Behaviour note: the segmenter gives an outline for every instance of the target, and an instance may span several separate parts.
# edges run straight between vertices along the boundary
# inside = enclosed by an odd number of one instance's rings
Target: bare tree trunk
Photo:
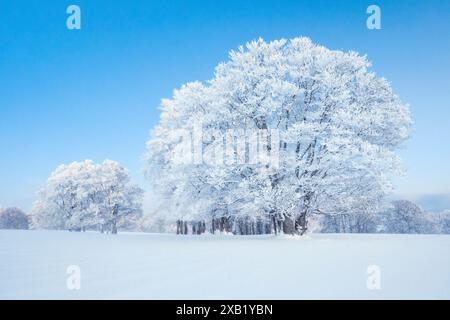
[[[112,224],[112,228],[111,233],[113,234],[117,234],[117,224],[116,220],[113,220]]]
[[[274,215],[272,215],[271,220],[272,226],[273,224],[273,229],[276,236],[278,234],[277,225],[276,219]]]
[[[283,221],[283,233],[287,234],[291,234],[291,235],[295,234],[295,225],[293,219],[289,217],[285,217],[285,218]]]
[[[181,224],[180,220],[177,220],[176,223],[177,228],[176,233],[178,236],[181,232]]]
[[[117,220],[118,210],[118,206],[117,203],[114,207],[112,214],[111,232],[113,234],[117,234]]]
[[[306,212],[305,210],[295,221],[295,230],[302,235],[307,231],[307,225]]]

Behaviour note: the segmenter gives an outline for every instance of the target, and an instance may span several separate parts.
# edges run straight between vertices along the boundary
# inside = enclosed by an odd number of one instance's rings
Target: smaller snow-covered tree
[[[354,213],[352,214],[326,215],[322,218],[321,223],[321,232],[326,233],[375,233],[377,230],[377,218],[376,214],[372,213]]]
[[[50,199],[47,194],[44,190],[39,193],[39,198],[33,204],[30,215],[31,221],[31,229],[57,230],[62,230],[66,229],[66,216],[63,214],[61,212],[54,202],[50,201]]]
[[[143,190],[136,186],[130,184],[130,178],[127,170],[114,161],[106,160],[98,168],[98,183],[96,187],[95,196],[97,201],[93,201],[94,206],[96,206],[96,211],[104,230],[110,230],[113,234],[117,233],[118,226],[128,228],[132,225],[136,225],[142,214],[142,202]]]
[[[446,210],[440,214],[440,221],[441,233],[450,234],[450,210]]]
[[[445,211],[437,213],[428,213],[427,216],[428,219],[433,226],[435,233],[450,234],[450,210],[445,210]]]
[[[425,212],[418,206],[412,202],[407,200],[400,200],[392,202],[392,207],[383,214],[383,219],[382,232],[391,233],[409,234],[432,233],[432,224],[427,218]]]
[[[0,209],[0,229],[29,229],[29,222],[28,217],[25,212],[18,208],[13,207],[11,208]]]
[[[142,199],[143,191],[138,187],[131,184],[127,170],[116,162],[107,160],[100,164],[95,164],[89,160],[82,162],[75,162],[68,165],[61,165],[52,174],[48,180],[46,188],[40,192],[39,199],[35,202],[32,210],[33,224],[36,228],[55,229],[65,229],[77,231],[89,229],[95,229],[116,234],[118,227],[126,227],[138,220],[142,213]]]

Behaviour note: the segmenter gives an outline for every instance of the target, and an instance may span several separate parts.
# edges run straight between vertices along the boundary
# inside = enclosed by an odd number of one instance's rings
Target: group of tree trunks
[[[204,221],[189,222],[181,220],[177,220],[177,234],[195,234],[199,235],[205,233],[206,231],[206,222]]]
[[[225,217],[213,218],[208,224],[209,226],[208,231],[214,234],[220,232],[231,233],[237,235],[251,235],[274,234],[282,233],[285,234],[299,234],[303,235],[307,229],[306,220],[303,214],[295,219],[288,217],[284,217],[284,219],[277,219],[274,215],[269,219],[257,218],[259,219],[252,219],[249,217],[242,217],[234,218],[223,216]],[[177,220],[176,225],[176,233],[185,235],[190,234],[199,235],[205,233],[207,230],[207,223],[204,221],[191,221]]]

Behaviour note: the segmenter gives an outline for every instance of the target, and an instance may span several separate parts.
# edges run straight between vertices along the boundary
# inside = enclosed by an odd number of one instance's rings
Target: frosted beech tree
[[[106,160],[99,167],[98,178],[99,184],[93,197],[99,199],[92,201],[95,207],[95,211],[100,218],[100,223],[104,231],[109,231],[116,234],[118,226],[127,227],[136,224],[142,215],[142,204],[143,190],[137,186],[130,184],[130,178],[127,170],[114,161]]]
[[[19,208],[13,207],[11,208],[6,208],[4,209],[0,208],[0,229],[29,229],[29,221],[28,217],[24,211]]]
[[[445,211],[438,214],[438,218],[437,219],[436,218],[437,228],[440,233],[449,234],[450,234],[450,210],[445,210]]]
[[[393,202],[390,208],[385,211],[382,222],[382,232],[391,233],[410,234],[433,233],[435,232],[433,223],[429,218],[424,210],[414,203],[408,200],[399,200]]]
[[[103,232],[117,233],[118,226],[125,226],[138,220],[142,213],[142,201],[143,191],[138,187],[131,184],[127,170],[114,161],[106,160],[101,164],[95,164],[89,160],[81,162],[74,162],[68,165],[61,165],[52,173],[45,188],[39,193],[39,199],[35,202],[32,210],[33,224],[36,228],[55,229],[65,229],[77,231],[89,229],[97,229]]]
[[[328,215],[322,216],[321,224],[321,228],[320,232],[327,233],[374,233],[378,231],[379,227],[379,220],[381,213],[365,212],[358,212],[360,213],[355,213],[335,215],[329,216]]]
[[[393,92],[388,82],[371,71],[369,61],[355,52],[334,51],[312,43],[307,37],[267,42],[260,39],[231,52],[229,61],[218,65],[213,78],[204,84],[197,82],[189,83],[175,91],[172,99],[163,100],[160,121],[147,144],[147,175],[152,184],[152,190],[162,198],[162,207],[167,216],[183,225],[188,222],[194,226],[200,221],[211,223],[211,229],[243,234],[278,232],[303,234],[307,230],[309,217],[314,214],[341,215],[359,212],[368,213],[378,211],[382,197],[391,190],[390,176],[401,172],[400,162],[394,151],[409,135],[411,121],[408,109]],[[271,161],[252,161],[251,149],[266,155]]]

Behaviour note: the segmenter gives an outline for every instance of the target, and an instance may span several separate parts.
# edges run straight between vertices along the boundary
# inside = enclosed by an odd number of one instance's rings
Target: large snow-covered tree
[[[130,183],[130,178],[127,170],[116,162],[107,160],[100,164],[95,164],[89,160],[81,162],[74,162],[68,165],[61,165],[51,174],[46,186],[40,193],[39,199],[35,202],[32,211],[33,223],[35,227],[50,229],[66,229],[79,231],[89,229],[97,229],[103,232],[117,233],[118,226],[126,227],[128,224],[137,222],[142,214],[142,201],[143,191],[138,187]]]
[[[29,229],[29,221],[28,217],[24,211],[19,208],[12,207],[10,208],[0,208],[0,229]]]
[[[354,52],[334,51],[312,43],[307,37],[268,42],[258,39],[230,53],[230,60],[216,67],[214,78],[204,84],[197,82],[187,84],[175,91],[172,100],[163,100],[160,122],[153,132],[147,146],[147,175],[152,184],[153,190],[162,200],[161,208],[173,221],[211,221],[212,227],[240,234],[274,232],[303,233],[307,230],[309,217],[313,214],[338,215],[361,211],[369,212],[378,210],[382,197],[391,190],[390,175],[401,171],[400,162],[394,151],[408,136],[411,121],[408,109],[393,92],[388,82],[370,70],[370,64],[366,58]],[[251,148],[256,148],[268,161],[252,161]]]

